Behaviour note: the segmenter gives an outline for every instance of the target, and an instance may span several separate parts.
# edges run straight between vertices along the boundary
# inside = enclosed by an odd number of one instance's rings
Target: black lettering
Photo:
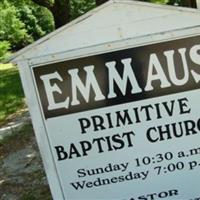
[[[77,157],[81,157],[81,155],[76,148],[76,147],[72,142],[70,146],[70,151],[69,151],[70,153],[69,157],[70,159],[74,157],[72,156],[75,155]]]
[[[186,135],[195,134],[198,132],[195,130],[196,126],[195,122],[191,120],[188,120],[184,121],[185,128],[186,134]]]
[[[103,148],[102,147],[101,141],[105,141],[105,140],[102,136],[101,138],[97,138],[93,139],[93,144],[97,143],[98,147],[98,153],[100,153],[104,152]]]
[[[112,123],[111,117],[111,113],[106,113],[106,114],[108,121],[108,126],[109,124],[108,128],[113,128],[114,127]]]
[[[82,141],[80,142],[83,154],[83,156],[89,155],[86,153],[92,149],[92,146],[90,142],[86,141]]]
[[[117,118],[117,123],[116,127],[120,127],[122,122],[122,125],[126,125],[126,123],[129,125],[133,123],[131,120],[130,116],[129,115],[128,110],[124,110],[123,112],[124,116],[121,115],[120,111],[118,111],[116,112]]]
[[[142,111],[144,108],[146,116],[146,120],[149,121],[151,120],[150,113],[150,109],[149,111],[150,108],[153,109],[153,106],[151,105],[145,105],[147,106],[142,106],[140,110]]]
[[[102,125],[104,124],[104,120],[103,117],[102,117],[98,115],[94,116],[91,117],[93,122],[94,127],[94,131],[102,130],[107,129]]]
[[[64,160],[68,158],[68,155],[66,151],[64,151],[64,147],[62,146],[55,146],[56,151],[58,159],[58,161]]]
[[[171,116],[173,115],[174,105],[175,101],[173,99],[171,102],[170,100],[171,106],[171,107],[168,106],[168,102],[164,102],[162,103],[164,107],[167,112],[168,115]]]
[[[175,137],[182,137],[183,135],[183,133],[182,122],[180,122],[178,123],[180,128],[180,132],[178,132],[177,128],[178,130],[177,125],[178,124],[174,123],[170,124],[172,125],[172,130]]]
[[[85,169],[78,169],[77,171],[79,179],[80,178],[85,177],[87,175],[85,171]]]
[[[125,145],[123,140],[122,140],[120,135],[118,134],[112,136],[112,141],[115,143],[120,144],[118,146],[114,145],[113,146],[113,147],[115,150],[122,149]]]
[[[83,133],[81,134],[86,133],[86,129],[90,127],[91,123],[90,122],[87,118],[81,118],[79,119],[78,119],[80,123],[81,129],[81,133]]]
[[[147,130],[147,134],[146,135],[148,140],[153,143],[158,141],[159,139],[159,137],[156,137],[154,140],[151,134],[153,130],[153,133],[157,133],[156,127],[152,127]]]
[[[133,145],[131,137],[132,136],[130,135],[135,136],[134,132],[130,131],[131,132],[127,132],[123,133],[123,136],[121,137],[126,137],[128,142],[128,147],[132,147]]]
[[[161,116],[160,108],[160,104],[158,103],[156,104],[155,105],[157,115],[157,119],[163,118]]]
[[[171,124],[166,124],[164,127],[160,126],[156,127],[158,128],[158,130],[160,137],[160,141],[165,140],[164,134],[165,135],[168,135],[166,136],[167,138],[166,139],[171,139],[172,137],[170,133],[170,127],[169,129],[170,125]]]
[[[107,142],[108,147],[108,151],[112,151],[113,150],[110,139],[110,136],[106,136],[105,138]]]
[[[86,181],[82,181],[82,183],[78,182],[73,183],[69,183],[77,190],[80,189],[83,189],[85,185]]]
[[[180,114],[183,114],[190,113],[191,109],[189,108],[188,107],[187,102],[188,104],[188,99],[186,98],[181,98],[183,99],[178,99],[180,111]]]
[[[174,196],[179,195],[178,190],[174,189],[176,190],[169,190],[169,194],[170,196]]]
[[[89,188],[93,187],[93,183],[91,182],[87,182],[86,185],[87,188]]]
[[[137,106],[136,108],[133,108],[136,119],[135,123],[137,123],[141,122],[138,111],[138,110]]]

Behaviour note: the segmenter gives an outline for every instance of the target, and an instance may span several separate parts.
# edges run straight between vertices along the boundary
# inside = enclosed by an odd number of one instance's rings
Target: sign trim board
[[[111,42],[107,43],[107,42],[99,45],[89,46],[80,49],[71,49],[73,50],[46,55],[41,58],[42,57],[35,57],[28,59],[28,62],[30,66],[41,66],[57,62],[60,62],[68,60],[72,60],[78,58],[86,57],[99,54],[126,49],[154,44],[160,43],[164,41],[166,42],[169,41],[183,38],[192,37],[198,35],[200,28],[199,26],[193,26],[186,28],[182,29],[182,28],[174,30],[167,31],[156,33],[150,37],[147,35],[116,41]]]
[[[35,66],[31,67],[35,90],[43,117],[43,124],[45,128],[51,151],[62,187],[63,195],[63,199],[100,199],[102,196],[93,196],[103,194],[110,195],[108,199],[149,199],[152,193],[141,194],[141,187],[148,186],[152,180],[149,180],[143,183],[139,183],[137,194],[131,194],[132,190],[129,188],[124,197],[112,196],[102,185],[91,193],[91,197],[86,194],[82,190],[76,197],[77,189],[60,175],[64,172],[64,168],[71,170],[73,165],[78,166],[79,162],[87,162],[95,169],[95,165],[89,158],[89,150],[93,151],[90,156],[99,164],[98,155],[100,160],[105,159],[103,155],[104,151],[101,149],[100,140],[96,140],[96,152],[92,150],[89,142],[82,143],[82,155],[75,146],[75,142],[78,138],[80,133],[81,142],[84,137],[88,139],[83,141],[89,141],[93,138],[97,139],[95,132],[104,134],[104,140],[107,140],[108,150],[105,154],[108,158],[114,157],[116,150],[123,159],[117,158],[118,163],[110,162],[101,167],[105,170],[109,168],[111,174],[119,174],[115,177],[119,177],[120,165],[123,169],[120,173],[127,172],[133,162],[129,156],[127,156],[129,160],[122,162],[126,153],[131,153],[131,148],[141,150],[141,146],[136,147],[132,140],[136,140],[137,131],[130,131],[129,128],[136,126],[138,130],[142,123],[146,125],[154,121],[164,122],[163,118],[169,121],[173,115],[182,119],[185,126],[189,126],[194,124],[188,120],[184,120],[184,117],[189,115],[192,109],[188,99],[192,87],[192,93],[195,97],[199,87],[198,82],[199,74],[195,67],[200,64],[198,58],[198,48],[197,43],[200,41],[199,36],[189,38],[164,42],[145,46],[135,47],[123,50],[72,60],[64,61],[60,63],[53,63],[46,66]],[[67,155],[68,152],[64,149],[64,145],[57,145],[64,139],[58,139],[52,132],[60,130],[60,133],[56,132],[61,138],[65,134],[66,124],[62,129],[60,121],[65,122],[67,119],[72,123],[75,119],[79,123],[79,127],[73,127],[75,131],[80,130],[79,134],[68,128],[74,135],[72,138],[72,143],[66,141],[67,145],[71,145],[71,156]],[[182,198],[180,189],[169,187],[167,191],[161,190],[152,197],[156,197],[165,198],[161,195],[166,195],[166,199],[172,197],[178,199]],[[173,55],[176,59],[174,66],[180,63],[180,59],[184,66],[184,73],[180,72],[177,77],[170,77],[170,69],[163,69],[163,62],[165,66],[173,65],[172,61]],[[66,173],[66,179],[72,179],[79,174],[79,180],[83,180],[81,176],[87,177],[87,193],[94,189],[88,190],[88,188],[93,188],[91,179],[97,175],[89,176],[83,168],[78,168],[80,173],[74,172],[68,178]],[[109,188],[112,192],[119,189],[119,185],[131,185],[130,181],[124,182],[125,177],[139,177],[145,174],[145,170],[140,173],[138,172],[123,175],[123,183],[115,184]],[[146,167],[146,177],[150,176],[155,182],[161,180],[162,175],[153,179],[153,175],[149,175],[157,165],[143,163],[142,170]],[[153,156],[142,156],[137,153],[134,160],[136,165],[141,166],[141,160],[151,160]],[[154,152],[158,151],[157,138],[153,137],[149,139],[149,147]],[[150,105],[155,101],[156,118],[150,116]],[[131,122],[130,110],[124,105],[132,106],[134,110],[135,122]],[[175,157],[168,151],[159,154],[167,157],[162,163],[168,164],[168,156]],[[114,127],[112,122],[113,112],[117,117],[119,126]],[[72,108],[69,112],[69,99],[66,98],[71,95],[72,97],[71,107],[81,106],[76,109]],[[190,70],[187,72],[185,61],[189,59]],[[107,128],[103,122],[103,115],[107,115]],[[143,106],[144,115],[140,116],[139,110]],[[88,129],[93,122],[93,135]],[[162,106],[155,99],[155,97],[162,99]],[[166,176],[170,177],[167,172],[170,172],[173,163],[166,172]],[[177,105],[175,114],[172,113],[173,107]],[[175,158],[176,163],[183,163],[185,168],[185,160],[178,162]],[[84,89],[84,85],[86,86],[85,93],[81,92],[80,88]],[[143,137],[138,137],[139,143],[141,144]],[[154,129],[149,129],[149,138]],[[190,167],[198,164],[194,160]],[[123,131],[117,134],[112,133],[112,131]],[[170,48],[173,44],[178,46],[174,49]],[[168,90],[172,83],[174,84],[172,90]],[[181,97],[183,93],[187,94],[187,98]],[[125,126],[123,123],[121,117],[125,117]],[[111,129],[112,138],[107,135]],[[103,177],[106,173],[100,173],[99,177]],[[147,61],[143,60],[148,54],[149,56]],[[137,96],[145,91],[141,98]],[[163,99],[169,95],[169,101]],[[167,146],[163,138],[163,146]],[[91,105],[87,106],[87,102],[92,102]],[[124,80],[125,86],[120,86]],[[102,84],[102,77],[106,77]],[[84,113],[91,118],[84,117]],[[108,85],[112,92],[107,90]],[[117,109],[120,106],[121,114]],[[155,143],[156,149],[151,145]],[[86,94],[91,89],[92,93]],[[136,67],[136,71],[133,70],[133,66]],[[72,91],[67,95],[66,91]],[[71,190],[67,189],[67,183]],[[140,79],[147,80],[145,83]],[[179,98],[175,100],[176,94]],[[114,141],[114,146],[110,143]],[[177,149],[172,148],[174,152]],[[50,92],[49,96],[46,91]],[[118,96],[117,100],[113,99]],[[152,82],[160,82],[155,84]],[[185,86],[188,82],[189,86]],[[146,120],[142,119],[146,116]],[[165,186],[161,184],[161,188]]]

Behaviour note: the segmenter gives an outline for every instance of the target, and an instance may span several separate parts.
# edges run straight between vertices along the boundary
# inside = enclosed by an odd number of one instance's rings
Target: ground
[[[18,69],[14,66],[10,64],[5,65],[0,63],[0,200],[52,200],[51,196],[41,160],[30,119],[24,99],[23,89],[20,80]]]
[[[7,136],[0,140],[0,199],[3,200],[52,200],[51,196],[40,156],[35,138],[33,129],[30,121],[21,126],[20,130],[13,130],[12,134]]]

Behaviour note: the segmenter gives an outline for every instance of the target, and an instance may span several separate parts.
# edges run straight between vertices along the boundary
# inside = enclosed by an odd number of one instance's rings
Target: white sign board
[[[188,38],[113,52],[46,65],[32,67],[32,73],[44,120],[49,146],[54,162],[64,199],[75,200],[79,199],[134,200],[174,199],[181,200],[195,200],[200,199],[199,183],[200,177],[200,110],[199,106],[200,92],[200,36]]]
[[[196,0],[198,10],[199,8],[200,10],[200,0]]]

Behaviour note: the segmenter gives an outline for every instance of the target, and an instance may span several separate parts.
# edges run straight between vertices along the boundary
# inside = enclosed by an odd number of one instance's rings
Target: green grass
[[[0,125],[3,124],[10,115],[16,112],[21,108],[24,106],[24,95],[20,79],[18,69],[10,64],[0,64]]]

